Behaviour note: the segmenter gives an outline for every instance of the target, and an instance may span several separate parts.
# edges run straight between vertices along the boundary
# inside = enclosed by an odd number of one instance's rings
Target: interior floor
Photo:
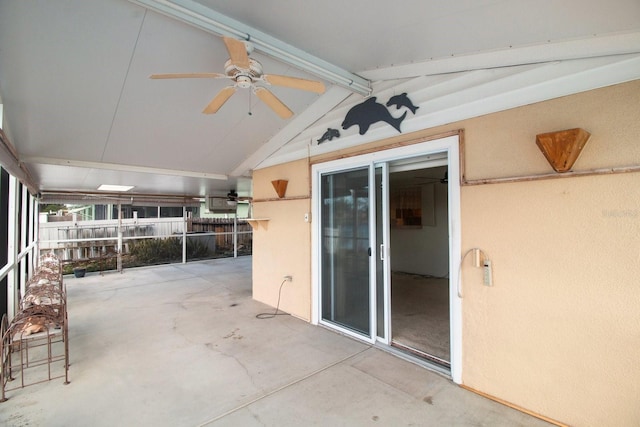
[[[450,360],[449,287],[449,280],[445,278],[437,278],[409,273],[393,272],[391,289],[392,333],[392,343],[433,356],[449,363]]]

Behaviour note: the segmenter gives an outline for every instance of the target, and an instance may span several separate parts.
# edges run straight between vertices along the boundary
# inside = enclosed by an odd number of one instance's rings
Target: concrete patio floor
[[[274,309],[251,299],[251,256],[126,270],[122,273],[90,274],[83,278],[66,277],[70,333],[70,385],[59,379],[7,392],[8,401],[0,404],[0,426],[357,426],[364,425],[405,426],[545,426],[549,424],[462,389],[444,377],[368,345],[289,316],[258,320],[256,314]]]

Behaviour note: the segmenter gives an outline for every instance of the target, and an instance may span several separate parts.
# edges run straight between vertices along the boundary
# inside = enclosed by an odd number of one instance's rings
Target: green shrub
[[[187,259],[193,259],[206,258],[209,254],[209,250],[206,244],[201,241],[202,240],[191,238],[187,238]]]
[[[148,239],[131,241],[129,245],[129,253],[138,263],[145,264],[156,264],[182,260],[182,244],[179,238],[172,237],[164,239]]]
[[[171,237],[164,239],[154,239],[134,240],[129,243],[129,255],[134,259],[134,263],[140,265],[173,262],[182,260],[182,242],[180,238]],[[210,254],[206,244],[196,239],[187,239],[187,259],[205,258]]]

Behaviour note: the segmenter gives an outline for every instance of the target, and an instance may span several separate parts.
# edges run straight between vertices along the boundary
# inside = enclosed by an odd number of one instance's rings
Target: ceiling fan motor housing
[[[243,88],[249,88],[252,84],[252,80],[250,76],[246,75],[237,75],[235,78],[236,84],[238,87]]]
[[[248,88],[256,81],[262,80],[263,72],[262,65],[256,60],[249,58],[249,68],[247,69],[241,68],[234,64],[230,58],[225,64],[225,74],[234,80],[237,86],[243,88]]]

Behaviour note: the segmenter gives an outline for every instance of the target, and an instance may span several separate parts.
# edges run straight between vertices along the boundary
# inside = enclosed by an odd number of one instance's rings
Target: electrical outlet
[[[287,281],[291,282],[292,280],[292,276],[290,275],[286,275],[282,278],[286,281]]]
[[[483,267],[483,284],[486,286],[493,286],[492,277],[492,265],[491,260],[484,260]]]

